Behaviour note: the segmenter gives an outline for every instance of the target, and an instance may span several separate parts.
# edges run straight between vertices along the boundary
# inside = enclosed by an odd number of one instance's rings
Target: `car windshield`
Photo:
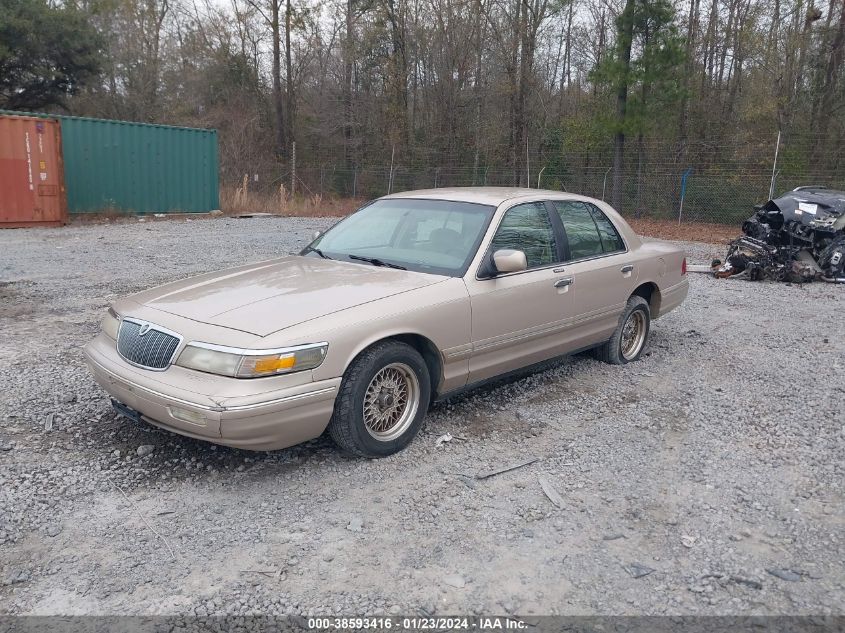
[[[493,206],[451,201],[395,198],[378,200],[358,211],[333,227],[303,250],[302,254],[358,262],[367,265],[384,266],[442,275],[460,276],[465,273],[495,210]]]

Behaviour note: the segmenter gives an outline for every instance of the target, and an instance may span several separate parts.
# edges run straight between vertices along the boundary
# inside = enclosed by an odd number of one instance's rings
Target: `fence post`
[[[529,145],[529,140],[527,132],[526,134],[526,187],[530,189],[530,181],[531,183],[530,174],[530,168]]]
[[[541,181],[542,175],[546,168],[546,166],[543,166],[538,175],[537,184],[537,189],[541,189]],[[530,187],[530,182],[529,185]]]
[[[392,147],[391,160],[389,176],[388,183],[388,195],[390,195],[392,190],[393,178],[394,165],[395,153],[395,143]]]
[[[296,143],[295,140],[292,144],[291,161],[291,197],[294,198],[296,191]]]
[[[438,181],[439,171],[439,167],[435,169],[434,188],[438,188]]]
[[[777,174],[776,172],[778,157],[781,134],[779,129],[777,138],[772,171],[772,174],[769,192],[769,200],[772,200],[774,196],[775,184]]]
[[[683,173],[681,183],[681,190],[679,210],[678,219],[678,225],[681,224],[685,195],[688,177],[692,170],[692,167],[688,167]]]
[[[612,167],[611,167],[606,170],[606,171],[604,175],[603,181],[603,185],[601,199],[603,202],[605,198],[606,185],[607,177],[609,173],[612,169]]]
[[[357,167],[356,167],[354,168],[353,169],[353,199],[357,197]]]

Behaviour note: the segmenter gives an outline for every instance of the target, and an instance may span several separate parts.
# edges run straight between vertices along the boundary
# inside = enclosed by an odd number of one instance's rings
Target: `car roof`
[[[497,206],[509,200],[524,198],[546,198],[563,199],[574,198],[581,199],[585,197],[558,191],[513,187],[449,187],[443,188],[400,192],[384,196],[384,199],[411,198],[421,199],[444,200],[484,204]]]

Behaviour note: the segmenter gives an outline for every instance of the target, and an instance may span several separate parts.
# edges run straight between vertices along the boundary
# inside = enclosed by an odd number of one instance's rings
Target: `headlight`
[[[110,307],[106,315],[101,322],[101,330],[112,339],[117,340],[118,332],[120,325],[120,316]]]
[[[325,342],[271,350],[248,350],[196,342],[188,343],[175,363],[180,366],[200,371],[239,378],[250,378],[283,374],[317,368],[324,360],[329,345]]]

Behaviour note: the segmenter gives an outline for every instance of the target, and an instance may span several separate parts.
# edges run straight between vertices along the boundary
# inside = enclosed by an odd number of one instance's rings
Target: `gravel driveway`
[[[290,614],[824,614],[842,613],[845,602],[845,379],[845,288],[818,283],[803,287],[692,276],[690,298],[681,308],[657,322],[644,360],[626,367],[610,366],[579,356],[526,377],[477,391],[434,407],[421,434],[406,451],[378,462],[345,457],[326,439],[264,455],[218,447],[118,419],[84,367],[79,347],[97,331],[99,317],[114,298],[164,281],[295,251],[332,219],[221,218],[0,231],[0,613],[67,614],[257,613]],[[688,243],[691,262],[705,263],[723,247]],[[535,463],[485,479],[474,475],[531,459]],[[562,499],[559,509],[544,492],[541,483]],[[438,445],[437,438],[448,432],[455,439]]]

